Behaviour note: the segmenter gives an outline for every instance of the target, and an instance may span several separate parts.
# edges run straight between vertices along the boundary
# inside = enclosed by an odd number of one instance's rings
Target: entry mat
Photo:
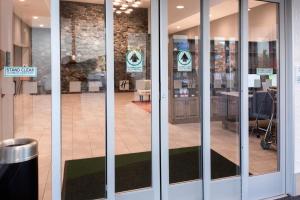
[[[65,162],[62,192],[62,199],[67,200],[76,200],[97,199],[105,197],[105,157],[94,157],[96,158],[91,158],[75,160],[69,160]],[[116,192],[120,192],[142,188],[151,187],[151,152],[143,152],[139,153],[118,155],[116,157]],[[195,147],[188,147],[184,148],[170,149],[169,154],[169,163],[170,167],[169,171],[170,175],[170,183],[177,183],[191,180],[200,179],[202,174],[200,169],[201,163],[200,154],[201,156],[201,147],[197,146]],[[239,174],[240,168],[234,163],[212,150],[211,152],[212,179],[234,176]]]

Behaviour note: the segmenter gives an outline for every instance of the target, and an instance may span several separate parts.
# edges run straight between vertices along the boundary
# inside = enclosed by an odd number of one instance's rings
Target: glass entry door
[[[249,21],[248,28],[249,61],[248,66],[248,82],[249,94],[248,98],[249,110],[249,169],[249,199],[259,199],[279,195],[285,193],[285,154],[286,148],[285,144],[286,130],[286,115],[284,101],[285,103],[285,90],[286,84],[284,79],[285,75],[284,38],[284,6],[282,1],[260,1],[248,0],[249,11],[248,16]],[[262,186],[264,185],[269,185],[266,191]]]
[[[162,197],[170,199],[244,199],[261,199],[285,194],[285,124],[284,95],[280,95],[284,91],[285,85],[283,78],[285,71],[284,63],[283,32],[283,16],[284,12],[282,1],[229,0],[213,1],[190,1],[171,0],[160,2],[161,64],[160,68],[161,90],[161,135]]]
[[[120,0],[106,1],[98,0],[94,1],[78,0],[70,1],[60,0],[60,42],[61,64],[60,69],[62,109],[62,199],[130,199],[159,200],[160,193],[159,160],[159,93],[158,16],[158,0]]]
[[[220,200],[260,199],[285,194],[284,182],[285,174],[285,124],[284,95],[280,95],[285,87],[284,78],[283,19],[283,7],[281,1],[229,0],[105,0],[60,0],[60,48],[61,60],[60,71],[61,117],[62,189],[62,199],[78,198],[83,199],[134,200]],[[58,182],[54,174],[54,182]]]

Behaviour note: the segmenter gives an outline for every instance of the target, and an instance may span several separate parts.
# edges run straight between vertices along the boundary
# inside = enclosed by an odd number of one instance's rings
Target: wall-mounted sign
[[[126,62],[127,72],[131,72],[129,73],[136,72],[143,72],[143,68],[144,60],[142,52],[138,50],[129,50],[126,55]]]
[[[35,67],[29,67],[13,66],[5,66],[4,69],[4,77],[37,77],[37,68]]]
[[[129,80],[120,80],[119,83],[119,90],[122,91],[128,91],[129,89]]]
[[[273,68],[257,68],[256,71],[257,69],[256,74],[259,75],[272,75],[273,73]]]
[[[177,56],[177,61],[178,71],[192,71],[192,56],[190,52],[188,51],[179,51],[178,55]]]

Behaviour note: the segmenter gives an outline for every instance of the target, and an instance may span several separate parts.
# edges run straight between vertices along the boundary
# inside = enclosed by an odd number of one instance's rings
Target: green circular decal
[[[140,65],[141,64],[143,60],[142,53],[140,51],[134,50],[130,50],[132,51],[128,51],[126,57],[126,61],[129,65],[134,66]]]
[[[177,56],[177,59],[180,64],[184,66],[187,65],[189,65],[190,64],[192,59],[191,59],[192,57],[190,52],[188,51],[180,51]]]

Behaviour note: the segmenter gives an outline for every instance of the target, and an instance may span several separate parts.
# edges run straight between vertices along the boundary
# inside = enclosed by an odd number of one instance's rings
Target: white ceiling
[[[168,17],[169,24],[168,28],[170,33],[178,31],[178,26],[182,30],[199,25],[200,13],[200,0],[169,0],[168,11],[169,12]],[[42,23],[46,27],[50,27],[50,0],[25,0],[24,2],[20,2],[20,0],[14,0],[14,5],[15,13],[21,18],[29,25],[33,27],[39,27]],[[210,11],[211,15],[211,20],[215,20],[238,12],[238,0],[211,0],[211,7]],[[82,2],[89,3],[103,4],[104,0],[60,0],[65,1]],[[266,2],[256,1],[250,1],[249,6],[251,8],[264,4]],[[149,7],[151,0],[142,0],[142,4],[141,7]],[[176,6],[179,5],[183,5],[185,9],[177,9]],[[38,16],[38,19],[33,19],[33,16]]]
[[[169,7],[168,9],[169,13],[168,17],[169,25],[168,24],[169,33],[173,33],[178,31],[197,26],[200,24],[200,5],[199,0],[169,0]],[[223,17],[237,13],[239,9],[238,0],[211,0],[210,11],[210,19],[211,21],[219,19]],[[265,2],[257,1],[249,1],[249,8],[253,8],[260,5],[265,4]],[[185,9],[177,9],[176,6],[179,5],[183,5]]]
[[[102,4],[104,3],[104,0],[62,0],[60,1],[65,1],[78,2],[87,3]],[[141,0],[142,4],[141,3],[140,7],[144,7],[145,8],[149,7],[150,3],[151,0]]]
[[[40,25],[44,25],[44,27],[50,27],[50,0],[26,0],[23,2],[18,1],[20,0],[13,0],[14,4],[14,10],[15,14],[21,18],[25,23],[32,27],[39,27]],[[33,15],[38,17],[38,19],[33,19]]]
[[[45,28],[50,28],[50,0],[25,0],[23,3],[19,0],[13,0],[14,4],[14,10],[15,14],[21,18],[25,23],[32,27],[40,27],[41,23]],[[69,1],[86,3],[103,4],[104,0],[60,0],[63,1]],[[142,4],[140,6],[146,8],[150,6],[150,0],[141,0]],[[33,15],[38,17],[38,19],[33,19]]]

